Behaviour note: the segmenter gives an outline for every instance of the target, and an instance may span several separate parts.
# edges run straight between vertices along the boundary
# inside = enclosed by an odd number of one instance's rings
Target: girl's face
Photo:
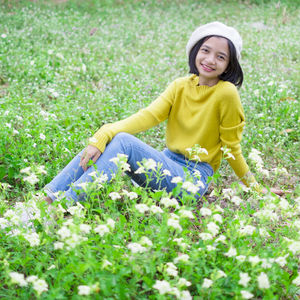
[[[198,52],[195,60],[195,64],[197,69],[199,73],[199,85],[203,85],[212,86],[218,83],[220,75],[226,70],[229,63],[229,50],[228,43],[226,39],[221,37],[211,37],[204,42],[201,46]]]

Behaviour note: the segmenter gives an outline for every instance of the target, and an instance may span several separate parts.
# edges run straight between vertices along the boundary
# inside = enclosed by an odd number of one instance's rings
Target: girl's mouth
[[[215,70],[215,69],[203,64],[201,64],[202,69],[207,72],[211,72]]]

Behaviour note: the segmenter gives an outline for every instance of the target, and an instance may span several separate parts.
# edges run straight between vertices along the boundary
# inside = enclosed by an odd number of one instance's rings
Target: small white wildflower
[[[231,199],[231,202],[235,204],[237,206],[238,206],[243,202],[241,198],[237,196],[233,196]]]
[[[39,235],[35,232],[29,234],[25,234],[23,235],[25,239],[29,242],[31,247],[38,246],[40,243]]]
[[[167,280],[159,281],[161,280],[156,280],[155,285],[154,283],[153,288],[157,289],[159,292],[159,294],[163,295],[167,293],[169,293],[173,290],[172,289],[170,285],[169,282],[165,281]]]
[[[62,239],[66,239],[66,238],[71,236],[71,233],[69,229],[65,226],[61,227],[57,232],[57,233],[61,238]]]
[[[290,255],[288,254],[282,257],[277,257],[275,260],[275,262],[281,266],[282,267],[284,267],[287,263],[286,258]]]
[[[45,280],[41,279],[39,279],[33,282],[33,288],[38,294],[39,295],[48,290],[48,285]]]
[[[279,203],[280,208],[284,210],[286,210],[290,209],[290,205],[288,201],[286,199],[282,198],[281,199]]]
[[[55,250],[63,249],[64,245],[64,243],[60,242],[54,242],[53,246],[54,244],[54,247]]]
[[[155,214],[159,214],[164,212],[163,211],[159,206],[153,205],[150,207],[150,211]]]
[[[183,254],[179,256],[174,259],[174,262],[175,264],[179,262],[188,262],[189,258],[190,257],[186,254]]]
[[[198,192],[199,188],[199,187],[194,184],[193,183],[189,181],[185,181],[184,183],[183,181],[182,188],[184,189],[188,192],[194,194]]]
[[[23,274],[16,272],[11,272],[9,273],[12,283],[13,283],[17,284],[22,287],[27,286],[27,281],[25,279],[24,274]]]
[[[111,192],[109,195],[109,197],[113,200],[121,199],[121,195],[119,193],[115,192]]]
[[[247,291],[242,290],[241,293],[242,298],[245,299],[250,299],[254,297],[255,296],[251,293]]]
[[[106,222],[107,226],[111,229],[114,229],[115,227],[115,221],[112,219],[110,218],[106,220]]]
[[[144,168],[148,170],[155,170],[155,169],[157,165],[157,163],[151,158],[148,159],[143,162],[143,164]]]
[[[213,219],[217,222],[221,224],[223,223],[223,219],[221,215],[219,214],[214,214],[213,217]]]
[[[222,277],[226,278],[227,276],[227,275],[224,271],[220,270],[219,269],[216,275],[216,279],[222,278]]]
[[[132,253],[142,253],[147,251],[147,248],[143,247],[141,244],[137,243],[129,243],[127,246],[127,248],[131,250]]]
[[[148,237],[144,236],[143,236],[140,241],[140,243],[142,246],[146,246],[150,247],[154,244],[152,242]]]
[[[149,211],[149,207],[145,204],[136,204],[135,206],[136,210],[142,214],[143,214],[147,211]]]
[[[293,241],[288,247],[288,248],[293,254],[297,254],[300,253],[300,241]]]
[[[105,259],[104,259],[102,264],[102,268],[105,268],[109,266],[112,266],[112,263]]]
[[[262,271],[258,277],[257,276],[258,285],[260,289],[268,289],[270,286],[269,280],[267,275],[263,272]]]
[[[238,283],[239,284],[245,287],[247,287],[249,282],[251,279],[251,277],[249,277],[248,273],[244,273],[242,272],[238,275],[240,275],[240,279]]]
[[[180,216],[184,218],[194,219],[195,218],[192,212],[188,210],[181,209],[179,212]]]
[[[1,38],[5,39],[7,36],[6,34],[1,34]]]
[[[222,235],[221,235],[214,241],[216,242],[220,242],[225,243],[226,239],[226,236]]]
[[[79,228],[82,233],[89,234],[91,229],[91,226],[87,224],[81,224],[80,223]]]
[[[213,251],[217,250],[216,249],[216,247],[209,245],[208,244],[206,248],[208,252]]]
[[[251,225],[247,225],[239,229],[239,232],[243,235],[253,235],[254,231],[255,232],[256,229],[257,228]]]
[[[108,234],[110,231],[107,225],[103,224],[100,224],[102,225],[98,225],[95,229],[94,227],[94,232],[98,233],[102,238],[107,232]]]
[[[182,290],[179,298],[181,300],[192,300],[192,296],[191,296],[189,291],[187,290],[183,291]]]
[[[177,177],[173,177],[171,181],[171,183],[173,183],[177,184],[182,182],[182,178],[179,176],[175,176]]]
[[[28,176],[23,178],[23,180],[28,182],[29,183],[33,185],[37,183],[39,180],[35,174],[33,172],[32,174]]]
[[[178,271],[176,266],[172,263],[171,264],[170,262],[166,264],[166,272],[168,275],[176,277],[178,275]]]
[[[246,256],[242,255],[238,255],[240,256],[236,256],[236,259],[240,261],[240,262],[244,262],[246,260]]]
[[[181,286],[191,286],[191,282],[186,280],[185,278],[179,278],[178,285]]]
[[[171,174],[169,170],[165,169],[163,171],[163,175],[167,176],[171,176]]]
[[[169,218],[167,222],[167,224],[168,226],[178,230],[181,231],[182,231],[182,227],[180,226],[179,221],[173,218]]]
[[[257,264],[261,261],[259,257],[257,256],[250,256],[249,255],[248,260],[252,265],[256,265]]]
[[[199,236],[202,240],[206,241],[204,240],[210,240],[214,237],[209,233],[207,233],[203,232],[199,234]]]
[[[79,285],[78,288],[78,295],[86,296],[90,294],[91,292],[91,288],[89,286],[83,285]]]
[[[220,227],[213,222],[209,222],[207,225],[208,232],[209,230],[212,234],[214,237],[219,231]]]
[[[235,248],[233,247],[231,247],[228,251],[228,252],[224,254],[224,255],[228,257],[232,257],[237,255],[237,252]]]
[[[28,276],[26,279],[27,282],[32,283],[38,280],[38,277],[35,275],[30,275],[32,276]]]
[[[297,277],[293,279],[292,283],[296,285],[296,286],[300,286],[300,274],[299,272]]]
[[[212,286],[213,282],[212,280],[205,278],[204,277],[204,281],[202,285],[203,288],[210,288]]]
[[[178,202],[175,198],[171,198],[171,199],[167,197],[163,197],[160,201],[160,203],[164,205],[167,209],[167,207],[172,207],[179,208],[179,204]]]
[[[203,207],[200,209],[200,214],[203,216],[209,216],[213,213],[212,212],[210,209]]]

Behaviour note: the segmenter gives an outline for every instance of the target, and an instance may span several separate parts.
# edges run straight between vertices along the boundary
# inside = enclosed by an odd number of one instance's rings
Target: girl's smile
[[[200,48],[196,57],[195,64],[199,73],[199,85],[205,85],[212,86],[218,83],[219,79],[219,75],[225,72],[228,66],[229,60],[229,50],[228,43],[226,39],[222,37],[211,37],[204,42]]]

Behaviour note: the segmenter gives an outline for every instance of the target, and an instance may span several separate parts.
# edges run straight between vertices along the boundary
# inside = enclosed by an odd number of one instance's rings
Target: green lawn
[[[252,294],[254,299],[295,299],[299,293],[300,216],[299,180],[299,54],[300,1],[187,1],[183,0],[163,1],[62,1],[0,1],[0,221],[0,299],[30,299],[39,296],[44,299],[60,299],[88,297],[92,299],[189,299],[190,295],[195,299],[247,299]],[[189,75],[185,47],[190,34],[198,25],[216,20],[223,22],[238,29],[243,39],[242,65],[245,77],[240,93],[247,120],[242,142],[243,152],[258,181],[268,187],[278,187],[286,191],[283,199],[270,195],[264,196],[242,189],[226,161],[213,179],[210,195],[200,204],[193,204],[191,196],[184,195],[185,205],[168,207],[167,195],[161,192],[152,193],[132,185],[120,173],[113,183],[88,187],[89,200],[65,213],[59,213],[54,222],[42,200],[42,189],[73,156],[87,144],[87,140],[102,124],[115,121],[128,116],[152,102],[174,78]],[[164,124],[138,135],[142,139],[158,149],[164,149]],[[258,150],[264,165],[259,169],[251,159],[252,148]],[[28,228],[20,219],[25,211],[31,211],[32,221]]]

